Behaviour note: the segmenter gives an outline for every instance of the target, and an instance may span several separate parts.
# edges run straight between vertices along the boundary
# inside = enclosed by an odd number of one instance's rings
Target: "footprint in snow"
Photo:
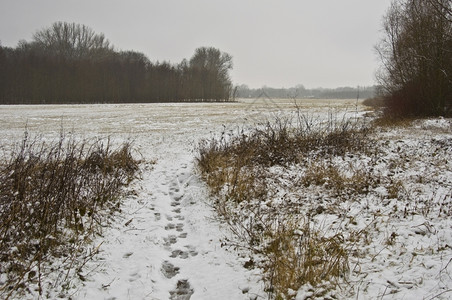
[[[184,224],[182,223],[177,223],[175,229],[176,227],[176,231],[181,232],[183,231],[183,228]]]
[[[182,259],[187,259],[189,255],[188,254],[188,253],[181,250],[174,250],[170,256],[172,258],[180,257]]]
[[[137,273],[139,272],[133,272],[135,273],[130,274],[129,282],[133,282],[141,278],[141,275]]]
[[[161,218],[161,214],[157,212],[155,213],[154,214],[156,222],[157,220],[158,222]]]
[[[178,274],[180,269],[179,267],[175,267],[174,265],[167,261],[162,262],[162,266],[161,270],[164,276],[169,279],[173,277]]]
[[[171,195],[172,195],[179,192],[180,191],[179,187],[179,183],[177,181],[173,181],[170,185],[169,190]]]
[[[186,183],[190,180],[191,176],[191,174],[189,173],[182,173],[177,176],[178,183],[182,185]]]
[[[170,195],[173,196],[180,191],[178,187],[173,186],[173,187],[169,189],[170,191]],[[175,199],[177,197],[176,195]]]
[[[176,226],[176,225],[172,223],[169,223],[165,226],[165,230],[171,230],[177,227]]]
[[[186,259],[190,256],[192,256],[193,257],[198,255],[198,253],[193,246],[185,246],[187,249],[187,251],[179,250],[174,250],[170,256],[172,258],[180,257],[182,259]]]
[[[175,200],[173,201],[180,202],[183,196],[182,195],[179,195],[171,197]]]
[[[172,207],[175,207],[180,205],[181,204],[177,201],[172,201],[171,204]]]
[[[177,283],[176,289],[172,291],[170,291],[170,300],[189,300],[194,292],[193,287],[192,289],[188,281],[189,280],[179,280]]]
[[[177,237],[174,235],[169,235],[168,237],[164,238],[164,246],[169,247],[173,244],[177,243]]]

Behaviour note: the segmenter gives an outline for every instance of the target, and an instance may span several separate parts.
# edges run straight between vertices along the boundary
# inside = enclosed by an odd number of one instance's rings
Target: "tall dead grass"
[[[285,166],[303,162],[306,157],[315,157],[319,158],[337,155],[344,155],[345,153],[365,151],[368,143],[366,138],[370,130],[366,125],[349,120],[336,120],[331,118],[325,123],[319,123],[315,120],[303,115],[298,115],[297,120],[276,118],[275,122],[268,122],[262,127],[257,127],[250,132],[228,137],[224,131],[220,137],[201,141],[198,148],[197,164],[204,178],[215,194],[226,184],[233,189],[239,189],[240,184],[249,184],[250,169],[257,167],[269,167],[277,165]],[[240,202],[242,197],[235,199]]]
[[[269,285],[268,290],[277,299],[290,299],[292,295],[293,291],[297,291],[302,285],[307,284],[314,286],[330,280],[334,281],[337,278],[343,277],[349,271],[348,254],[343,237],[339,234],[327,237],[323,235],[321,231],[314,229],[312,225],[307,221],[303,223],[293,222],[293,219],[288,219],[276,227],[274,232],[272,232],[271,242],[267,245],[264,252],[267,259],[264,265],[265,274],[265,278]]]
[[[79,141],[63,136],[55,142],[48,143],[30,138],[26,132],[23,141],[0,164],[0,273],[2,274],[0,284],[0,297],[6,299],[17,293],[24,292],[31,282],[37,286],[37,293],[42,294],[42,280],[52,272],[52,267],[47,267],[51,260],[57,259],[63,261],[58,271],[66,274],[72,269],[79,268],[91,254],[86,247],[100,226],[104,226],[106,217],[120,208],[120,197],[124,189],[136,176],[139,163],[132,155],[132,145],[127,142],[114,149],[109,140]]]
[[[294,164],[307,164],[310,160],[315,162],[301,180],[299,187],[312,184],[323,185],[327,179],[332,188],[339,193],[348,190],[358,193],[363,192],[367,185],[362,181],[369,177],[358,170],[351,176],[347,177],[336,169],[323,163],[332,157],[357,152],[362,152],[369,148],[368,136],[370,129],[364,124],[345,119],[337,120],[331,117],[325,122],[320,122],[314,118],[298,114],[295,119],[277,119],[253,130],[235,135],[227,135],[223,133],[220,137],[202,141],[199,145],[197,163],[200,173],[210,188],[215,200],[214,206],[222,220],[228,224],[237,241],[225,241],[232,246],[244,247],[258,254],[264,260],[258,264],[264,269],[267,288],[271,298],[282,299],[289,299],[292,292],[307,283],[314,285],[343,276],[348,272],[348,253],[344,242],[340,235],[326,237],[321,230],[311,227],[309,219],[301,215],[298,204],[292,203],[279,203],[277,208],[267,201],[275,191],[270,191],[267,184],[270,177],[276,176],[268,170],[275,166],[287,167]]]

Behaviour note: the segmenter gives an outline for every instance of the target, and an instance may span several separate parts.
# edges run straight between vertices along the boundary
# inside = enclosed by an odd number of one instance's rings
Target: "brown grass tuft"
[[[301,229],[297,229],[299,225],[288,220],[284,224],[280,224],[272,234],[274,239],[265,250],[268,256],[267,264],[265,269],[266,279],[269,284],[269,291],[273,293],[277,299],[291,299],[290,291],[296,291],[303,285],[308,283],[315,286],[325,281],[344,276],[349,272],[348,256],[348,252],[344,247],[344,241],[340,233],[330,237],[326,237],[319,231],[313,230],[308,222]]]

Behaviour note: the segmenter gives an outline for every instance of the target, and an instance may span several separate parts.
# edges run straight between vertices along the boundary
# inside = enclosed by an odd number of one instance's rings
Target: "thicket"
[[[35,33],[31,42],[21,41],[16,48],[0,47],[0,104],[78,103],[110,103],[190,101],[228,101],[231,96],[232,84],[228,74],[232,67],[232,56],[213,47],[203,47],[196,49],[194,55],[188,60],[184,60],[178,64],[171,64],[167,62],[151,62],[144,54],[133,51],[116,51],[103,34],[97,34],[89,27],[79,24],[58,22]]]
[[[124,188],[135,178],[140,162],[132,156],[132,145],[126,142],[117,148],[113,148],[109,141],[78,141],[63,136],[55,142],[41,142],[31,139],[26,133],[23,141],[9,155],[5,154],[0,164],[0,298],[7,299],[32,287],[36,287],[35,293],[42,295],[44,282],[63,289],[67,279],[75,273],[83,280],[82,267],[96,252],[90,243],[105,225],[109,216],[120,209],[121,196],[124,192]],[[57,274],[52,276],[54,282],[49,282],[49,276],[52,272]],[[51,266],[55,260],[57,265]]]
[[[452,111],[452,2],[448,0],[398,0],[392,2],[383,22],[384,37],[376,47],[381,60],[382,66],[377,76],[383,89],[386,102],[386,115],[391,117],[442,116],[451,115]]]

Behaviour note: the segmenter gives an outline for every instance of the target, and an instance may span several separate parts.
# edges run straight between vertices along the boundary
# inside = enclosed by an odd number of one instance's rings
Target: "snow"
[[[32,135],[40,135],[44,139],[57,139],[62,131],[82,138],[111,137],[115,143],[131,139],[139,157],[145,160],[142,166],[141,178],[133,183],[134,192],[123,200],[121,211],[92,243],[92,248],[100,251],[82,269],[83,280],[75,274],[64,288],[52,284],[57,278],[48,278],[44,294],[51,298],[63,297],[74,299],[267,299],[260,268],[249,269],[244,267],[251,254],[221,246],[224,236],[231,237],[227,227],[219,222],[211,206],[207,187],[200,179],[195,167],[196,146],[199,141],[227,131],[234,133],[286,113],[293,113],[296,105],[315,121],[327,120],[333,114],[338,117],[362,117],[366,112],[352,100],[323,101],[307,100],[295,104],[287,100],[242,100],[236,103],[208,103],[36,106],[0,106],[2,131],[0,141],[3,146],[22,140],[25,129]],[[385,179],[389,174],[400,181],[406,193],[391,199],[387,188],[380,185],[358,201],[347,198],[336,208],[346,213],[351,222],[329,210],[315,216],[315,221],[325,232],[343,230],[345,235],[364,230],[368,233],[367,241],[353,245],[356,255],[350,255],[350,275],[346,283],[331,294],[339,298],[362,299],[386,298],[405,299],[446,299],[452,296],[452,234],[451,205],[452,175],[450,152],[452,145],[452,122],[449,118],[418,121],[412,128],[380,131],[376,143],[383,143],[385,151],[375,165],[373,172]],[[300,175],[297,166],[288,168],[274,167],[269,171],[280,176],[274,187],[289,187],[287,200],[294,194],[290,187],[293,177]],[[345,169],[355,163],[357,168],[367,168],[371,161],[370,157],[362,160],[351,157],[334,162]],[[306,299],[314,295],[315,288],[305,284],[299,291],[291,291],[295,299]],[[306,199],[318,199],[319,190],[307,189]],[[284,201],[282,189],[273,201]],[[32,299],[39,297],[32,290],[28,297]]]
[[[187,291],[179,291],[183,294],[193,293],[191,299],[211,299],[219,295],[230,295],[235,299],[243,298],[242,285],[248,286],[248,282],[258,288],[258,277],[242,267],[235,255],[222,249],[218,240],[218,224],[213,223],[208,219],[213,217],[210,209],[202,199],[206,199],[206,194],[198,187],[202,184],[191,174],[193,166],[189,164],[190,156],[182,156],[178,159],[160,160],[151,172],[143,175],[141,190],[135,198],[129,200],[117,226],[108,231],[103,238],[102,253],[86,266],[88,270],[99,268],[89,279],[81,289],[76,292],[75,297],[82,299],[100,299],[104,298],[131,299],[167,299],[170,294],[182,281],[187,280]]]

